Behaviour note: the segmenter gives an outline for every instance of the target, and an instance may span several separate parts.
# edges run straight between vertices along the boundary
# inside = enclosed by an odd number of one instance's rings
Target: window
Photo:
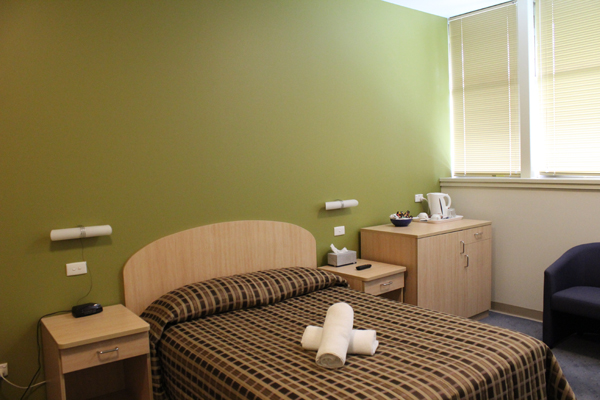
[[[600,17],[600,0],[538,0],[537,11],[538,70],[539,82],[538,88],[541,112],[540,124],[543,134],[543,152],[541,173],[547,175],[587,175],[600,174],[600,25],[598,21]]]
[[[511,2],[499,6],[453,18],[449,22],[449,33],[451,68],[451,82],[453,129],[453,169],[455,175],[518,175],[520,170],[519,96],[518,77],[517,6]]]
[[[577,175],[581,176],[600,175],[600,23],[600,0],[535,0],[535,33],[533,28],[534,16],[534,0],[518,0],[518,4],[512,2],[450,19],[449,30],[453,131],[453,171],[455,176],[486,175],[518,176],[522,170],[525,177]],[[519,54],[517,36],[523,46]],[[520,118],[518,112],[527,112]],[[519,65],[515,64],[519,56]]]

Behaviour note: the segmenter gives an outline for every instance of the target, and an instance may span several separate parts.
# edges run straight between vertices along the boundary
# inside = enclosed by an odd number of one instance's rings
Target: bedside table
[[[152,396],[149,350],[149,325],[127,308],[120,304],[105,307],[101,313],[75,319],[71,314],[58,315],[42,319],[42,334],[45,372],[47,383],[47,396],[48,400],[85,399],[97,398],[150,400]]]
[[[352,289],[375,295],[380,295],[394,291],[400,291],[399,296],[385,296],[403,302],[404,288],[404,274],[407,269],[403,266],[395,265],[362,259],[358,259],[356,264],[339,267],[327,266],[323,266],[319,268],[333,273],[346,279]],[[356,266],[371,264],[371,268],[360,270],[356,270]]]

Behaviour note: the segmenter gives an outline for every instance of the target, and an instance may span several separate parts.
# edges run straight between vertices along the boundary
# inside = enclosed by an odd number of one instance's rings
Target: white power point
[[[416,194],[415,197],[415,202],[417,202],[418,203],[423,201],[424,199],[423,194]]]
[[[1,363],[0,366],[0,375],[5,377],[8,376],[8,363]]]
[[[79,262],[66,264],[66,274],[67,276],[71,276],[85,274],[87,273],[87,263],[88,262],[84,261],[83,262]]]
[[[334,236],[340,236],[345,234],[345,226],[337,226],[339,227],[334,227]]]

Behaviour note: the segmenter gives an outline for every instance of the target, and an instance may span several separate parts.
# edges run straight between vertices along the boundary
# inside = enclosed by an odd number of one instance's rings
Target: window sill
[[[440,183],[441,187],[470,187],[505,188],[528,189],[549,189],[572,190],[593,190],[600,191],[600,178],[504,178],[482,177],[453,177],[449,178],[441,178]]]

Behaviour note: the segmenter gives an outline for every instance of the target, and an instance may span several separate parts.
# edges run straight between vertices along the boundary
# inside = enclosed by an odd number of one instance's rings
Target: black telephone
[[[97,303],[88,303],[72,307],[72,313],[75,318],[83,317],[99,313],[103,311],[103,309],[101,305]]]

